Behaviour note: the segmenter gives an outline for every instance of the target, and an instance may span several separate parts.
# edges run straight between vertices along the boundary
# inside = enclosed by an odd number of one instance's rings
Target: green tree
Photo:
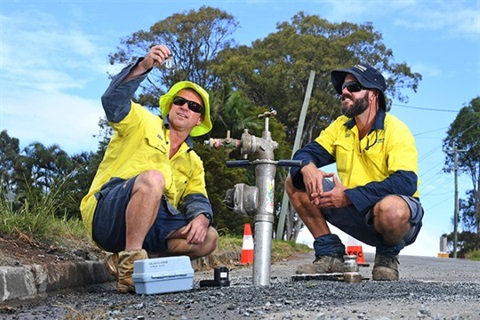
[[[216,109],[212,118],[214,118],[217,125],[215,131],[219,131],[219,129],[230,130],[232,137],[240,137],[244,129],[261,129],[261,126],[256,115],[251,114],[253,106],[249,100],[242,97],[240,92],[230,91],[225,102]]]
[[[20,154],[19,139],[15,138],[9,136],[6,130],[3,130],[0,134],[0,186],[5,194],[12,194],[16,191],[17,187],[15,183],[15,172],[14,170],[16,162],[19,160]]]
[[[1,147],[0,157],[1,161],[0,170],[2,186],[2,193],[8,196],[9,200],[13,201],[14,207],[17,210],[32,203],[36,203],[52,194],[59,198],[61,205],[55,213],[58,217],[80,218],[79,204],[83,196],[87,193],[99,162],[103,154],[100,151],[96,153],[86,152],[71,157],[57,145],[46,146],[38,142],[30,144],[20,152],[19,139],[11,137],[4,130],[0,134],[0,143]]]
[[[457,256],[460,258],[465,258],[466,255],[471,252],[480,250],[480,237],[474,232],[467,231],[463,231],[458,233],[457,237],[458,243],[458,249]],[[447,236],[447,240],[453,253],[453,248],[454,236],[452,232]],[[453,257],[453,254],[449,255]]]
[[[417,73],[413,73],[405,63],[398,64],[393,61],[393,52],[382,42],[382,34],[374,29],[371,23],[358,25],[350,23],[331,23],[314,15],[308,15],[300,12],[292,18],[292,23],[283,22],[277,24],[277,32],[269,35],[265,38],[254,41],[251,47],[241,46],[223,51],[219,56],[214,71],[222,81],[242,92],[244,96],[249,97],[254,105],[275,109],[278,111],[278,120],[286,125],[287,140],[293,145],[297,129],[299,115],[311,70],[315,71],[316,76],[302,137],[302,145],[316,137],[322,129],[340,114],[339,102],[330,83],[330,71],[336,68],[350,66],[360,62],[366,62],[376,67],[386,75],[388,86],[387,94],[401,101],[408,101],[407,97],[400,91],[404,88],[416,89],[421,76]]]
[[[25,159],[25,165],[30,173],[30,177],[24,177],[30,181],[31,186],[40,190],[45,193],[49,192],[54,184],[71,172],[67,172],[70,168],[68,154],[57,145],[51,145],[50,147],[46,147],[42,144],[38,142],[31,144],[24,149]]]
[[[461,217],[460,217],[462,224],[462,229],[466,231],[476,232],[477,228],[477,221],[475,209],[475,204],[476,200],[475,195],[475,190],[474,189],[468,190],[466,192],[467,199],[459,199],[459,212],[461,212]]]
[[[95,175],[103,158],[110,139],[113,133],[113,129],[108,124],[106,118],[99,120],[99,132],[96,136],[98,139],[98,147],[96,152],[84,152],[71,156],[71,173],[65,183],[65,189],[71,192],[67,195],[71,201],[69,202],[70,206],[67,210],[69,217],[76,217],[80,218],[81,214],[79,208],[81,200],[88,192]]]
[[[164,68],[153,70],[148,77],[148,81],[143,84],[139,99],[140,103],[151,108],[158,108],[158,96],[178,81],[187,80],[194,82],[208,89],[215,88],[219,80],[210,72],[213,61],[219,52],[228,48],[235,44],[231,37],[239,23],[229,14],[221,10],[203,5],[198,11],[192,10],[186,12],[174,14],[156,23],[147,31],[138,31],[122,40],[117,52],[110,54],[110,64],[131,62],[134,58],[144,56],[152,45],[163,44],[168,46],[172,52],[175,66],[171,71]]]
[[[461,218],[465,227],[474,232],[480,237],[480,146],[479,142],[480,138],[480,97],[476,97],[466,106],[461,109],[447,132],[447,136],[443,141],[444,150],[451,150],[446,153],[445,168],[445,172],[452,172],[454,168],[455,155],[452,151],[454,147],[463,151],[457,152],[458,162],[458,172],[466,174],[470,176],[472,183],[472,189],[467,192],[468,199],[462,201],[459,209]]]

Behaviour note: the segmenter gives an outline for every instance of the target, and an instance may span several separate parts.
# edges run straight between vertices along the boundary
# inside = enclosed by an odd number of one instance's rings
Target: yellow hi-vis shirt
[[[132,102],[131,110],[125,118],[118,123],[110,123],[115,132],[108,146],[103,160],[99,167],[88,193],[81,201],[80,209],[87,231],[92,235],[93,216],[97,202],[95,195],[105,183],[114,177],[129,179],[145,171],[154,170],[162,172],[165,180],[165,189],[164,194],[170,203],[177,209],[185,196],[192,193],[207,195],[204,179],[204,171],[203,164],[199,156],[184,142],[174,156],[169,160],[170,142],[169,131],[163,124],[163,120],[139,104]]]
[[[377,182],[382,181],[397,171],[412,171],[418,176],[417,150],[416,150],[414,138],[407,126],[393,115],[386,114],[383,128],[376,128],[360,140],[357,126],[347,116],[340,116],[315,139],[327,152],[335,158],[339,179],[348,188],[353,188],[364,185],[370,182]],[[419,197],[418,186],[417,191],[411,196]]]

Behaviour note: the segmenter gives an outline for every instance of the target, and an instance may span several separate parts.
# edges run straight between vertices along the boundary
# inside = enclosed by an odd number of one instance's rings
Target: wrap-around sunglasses
[[[342,92],[346,87],[348,91],[351,92],[358,92],[362,90],[366,89],[366,88],[362,86],[359,82],[355,81],[349,81],[351,82],[346,82],[342,84]]]
[[[186,102],[187,104],[189,109],[194,112],[197,113],[201,113],[203,107],[198,103],[194,101],[188,100],[182,97],[178,96],[173,98],[173,104],[177,105],[178,106],[183,106]]]

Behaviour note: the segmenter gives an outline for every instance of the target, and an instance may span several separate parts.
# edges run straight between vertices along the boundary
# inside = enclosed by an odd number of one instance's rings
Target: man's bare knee
[[[155,194],[162,193],[164,188],[165,182],[164,177],[162,172],[154,170],[151,170],[140,173],[135,181],[133,193],[138,192],[146,192]]]
[[[386,242],[390,244],[395,244],[399,242],[408,231],[410,228],[410,209],[404,200],[397,196],[389,196],[378,203],[374,211],[374,222],[375,228],[383,237]]]

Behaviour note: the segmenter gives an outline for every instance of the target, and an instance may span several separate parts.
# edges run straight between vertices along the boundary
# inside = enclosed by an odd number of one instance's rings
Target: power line
[[[428,111],[448,112],[452,112],[457,113],[460,111],[458,110],[440,109],[431,108],[419,107],[403,105],[395,104],[391,104],[394,106],[398,106],[398,107],[414,109]]]
[[[424,155],[420,156],[419,156],[418,160],[419,164],[421,162],[428,157],[434,154],[434,151],[436,151],[442,147],[440,146],[436,146],[434,147],[425,153]]]
[[[430,165],[430,169],[427,170],[422,172],[421,175],[423,176],[429,172],[435,169],[435,168],[444,164],[443,161],[442,162],[435,164],[437,165],[431,166]]]
[[[439,193],[431,193],[423,194],[422,198],[423,197],[430,196],[436,196],[448,194],[451,194],[451,190],[448,190],[450,191]]]
[[[450,190],[450,192],[451,192],[455,191],[448,186],[446,186],[448,181],[448,179],[444,177],[433,176],[427,181],[420,179],[420,193],[422,198],[436,193],[439,188],[442,188],[446,190]],[[441,183],[435,183],[431,181],[435,178],[437,178],[434,182],[438,181]]]
[[[438,202],[434,205],[428,208],[425,208],[425,211],[428,211],[446,202],[451,200],[454,197],[453,196],[445,198],[443,201]]]
[[[447,127],[438,128],[440,129],[435,129],[428,131],[423,132],[415,134],[413,135],[416,136],[417,136],[429,133],[436,131],[443,130],[447,128],[449,128],[449,126],[445,126]]]

